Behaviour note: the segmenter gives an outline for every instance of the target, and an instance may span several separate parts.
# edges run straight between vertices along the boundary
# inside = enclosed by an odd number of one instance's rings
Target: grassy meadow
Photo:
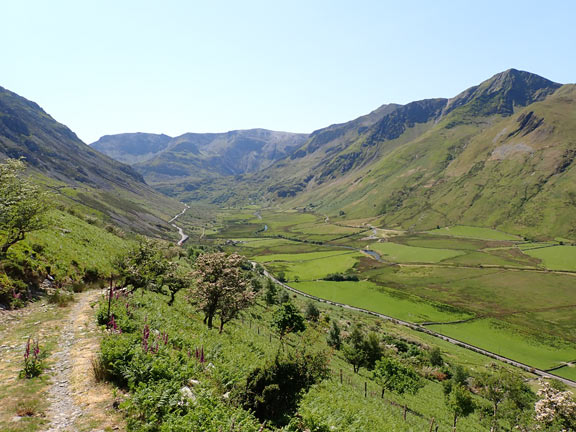
[[[229,248],[243,254],[264,265],[274,273],[284,272],[286,278],[295,288],[319,297],[368,309],[413,322],[436,322],[435,330],[536,367],[550,368],[576,359],[576,330],[572,327],[576,319],[576,290],[576,275],[556,273],[552,270],[576,270],[576,247],[561,245],[558,241],[532,242],[524,240],[518,236],[487,228],[464,226],[447,227],[424,232],[398,232],[384,239],[362,225],[350,226],[343,221],[333,222],[322,215],[292,211],[250,210],[227,212],[214,240],[232,239],[241,242]],[[360,282],[332,282],[320,280],[332,273],[345,273],[358,275]],[[379,254],[381,261],[365,255],[361,250],[370,250]],[[469,318],[478,319],[462,324],[444,324]]]

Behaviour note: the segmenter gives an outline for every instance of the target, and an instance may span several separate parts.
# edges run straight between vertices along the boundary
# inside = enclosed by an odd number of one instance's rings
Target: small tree
[[[435,347],[430,351],[429,356],[430,365],[440,367],[444,364],[440,349],[437,347]]]
[[[203,254],[198,257],[195,264],[195,269],[192,274],[195,281],[195,286],[191,291],[190,300],[198,306],[205,314],[204,322],[209,328],[213,328],[213,319],[218,313],[221,319],[220,332],[222,332],[224,324],[231,320],[243,309],[252,303],[255,295],[243,266],[245,259],[237,254],[222,253],[213,253]]]
[[[415,394],[424,386],[423,381],[419,375],[412,369],[403,365],[397,360],[389,357],[385,357],[377,361],[372,375],[382,388],[382,392],[381,396],[384,397],[385,389],[399,394],[409,393]]]
[[[491,402],[492,408],[491,432],[494,432],[498,430],[500,420],[505,417],[515,422],[522,412],[528,408],[533,403],[534,395],[530,389],[519,376],[514,374],[506,369],[494,366],[493,371],[481,374],[477,380],[477,385],[480,395]]]
[[[285,335],[289,333],[294,333],[304,331],[306,327],[305,324],[304,319],[297,308],[292,303],[284,303],[275,311],[272,321],[272,326],[278,331],[281,341]]]
[[[366,353],[366,357],[365,366],[369,369],[373,369],[377,361],[381,359],[383,354],[382,348],[380,344],[380,339],[375,332],[370,332],[366,337],[364,343],[364,350]]]
[[[284,271],[279,271],[277,275],[277,280],[283,283],[285,283],[287,281],[286,276]]]
[[[266,288],[264,294],[264,298],[267,304],[269,305],[273,305],[277,303],[278,301],[277,297],[278,293],[278,289],[276,284],[270,279],[268,279],[266,286]]]
[[[278,303],[282,304],[284,303],[288,303],[290,302],[290,298],[289,294],[287,290],[283,288],[281,288],[279,292],[277,297],[278,299]]]
[[[474,412],[476,407],[471,394],[466,387],[459,385],[453,385],[448,393],[445,394],[445,401],[448,408],[453,414],[453,431],[456,431],[457,423],[459,418],[468,416]]]
[[[0,258],[5,257],[10,247],[24,239],[27,233],[46,227],[45,215],[49,207],[45,193],[23,176],[25,165],[23,160],[9,159],[5,162],[0,164],[0,230],[2,237],[0,244]]]
[[[343,346],[342,351],[345,358],[353,367],[354,373],[358,373],[360,367],[366,365],[367,354],[365,348],[366,347],[364,335],[358,327],[354,327],[354,328],[349,336],[346,340]]]
[[[320,316],[320,312],[318,308],[313,301],[308,301],[306,304],[305,313],[306,319],[310,321],[317,322]]]
[[[341,339],[341,331],[336,321],[332,321],[332,324],[329,331],[327,338],[327,344],[332,347],[338,350],[340,350],[342,344]]]

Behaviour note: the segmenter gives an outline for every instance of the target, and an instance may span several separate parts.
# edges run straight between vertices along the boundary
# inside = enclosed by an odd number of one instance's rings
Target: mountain
[[[307,142],[289,156],[254,174],[202,183],[179,194],[182,199],[242,204],[252,202],[289,207],[307,207],[332,216],[345,212],[347,218],[377,217],[380,225],[408,229],[426,229],[457,224],[489,226],[529,235],[576,237],[576,211],[576,184],[573,163],[576,147],[574,131],[576,127],[576,95],[573,85],[561,85],[530,73],[512,69],[498,74],[450,99],[430,99],[402,105],[385,105],[371,115],[313,132]]]
[[[103,136],[96,142],[89,145],[94,149],[116,160],[130,165],[139,162],[144,162],[151,159],[156,155],[167,148],[168,144],[173,138],[163,134],[135,133],[123,133],[125,134],[109,135]]]
[[[165,235],[174,231],[166,221],[181,210],[181,205],[176,201],[163,196],[149,187],[138,172],[129,166],[116,161],[92,149],[81,141],[70,129],[56,121],[36,104],[0,86],[0,158],[24,158],[36,177],[58,194],[58,199],[91,208],[117,224],[133,230],[156,235]]]
[[[224,133],[187,133],[174,138],[163,135],[146,134],[142,133],[105,136],[91,145],[95,149],[116,159],[133,165],[135,169],[143,175],[146,181],[162,190],[176,188],[182,184],[189,185],[198,181],[225,176],[254,172],[267,167],[275,161],[287,156],[306,141],[308,135],[273,131],[261,129],[231,131]]]

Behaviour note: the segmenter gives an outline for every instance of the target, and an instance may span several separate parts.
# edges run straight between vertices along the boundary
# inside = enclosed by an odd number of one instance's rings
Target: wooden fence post
[[[436,418],[432,417],[430,425],[429,432],[433,432],[434,422],[435,424],[435,419]]]
[[[364,396],[367,397],[367,382],[365,382],[364,385]]]
[[[340,384],[343,384],[343,372],[341,368],[340,371]]]

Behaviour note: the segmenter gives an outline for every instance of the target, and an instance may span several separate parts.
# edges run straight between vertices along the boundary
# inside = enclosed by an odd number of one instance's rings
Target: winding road
[[[179,241],[177,243],[178,246],[182,246],[184,242],[186,242],[189,238],[189,236],[184,233],[183,229],[174,223],[180,216],[184,215],[186,211],[190,208],[190,206],[184,203],[185,207],[182,212],[173,217],[169,222],[172,226],[178,230],[179,234],[181,237]]]

